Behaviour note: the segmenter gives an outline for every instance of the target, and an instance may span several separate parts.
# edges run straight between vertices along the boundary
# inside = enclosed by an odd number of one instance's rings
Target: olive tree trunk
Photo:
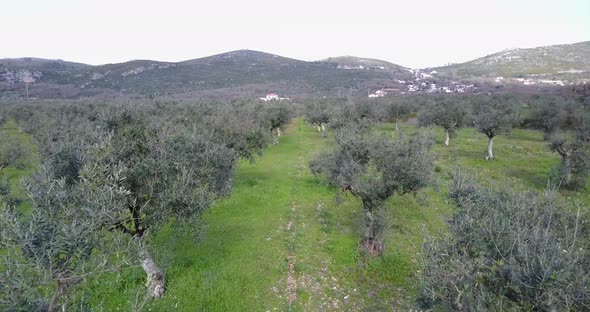
[[[567,156],[563,158],[563,181],[564,185],[568,185],[571,183],[572,177],[571,158],[572,157]]]
[[[445,146],[449,146],[450,138],[449,129],[445,129],[445,143],[444,141]]]
[[[365,219],[365,232],[362,241],[362,246],[368,253],[373,254],[381,254],[385,249],[383,241],[381,237],[382,226],[380,226],[382,221],[378,217],[375,213],[374,208],[367,205],[363,204],[364,215]]]
[[[48,305],[47,311],[50,312],[56,311],[55,310],[58,298],[62,295],[64,286],[59,279],[57,279],[56,284],[56,289],[53,294]]]
[[[280,131],[278,127],[276,131],[277,133],[277,135],[274,134],[274,129],[270,132],[272,139],[272,144],[277,144],[279,143]]]
[[[492,160],[494,158],[493,151],[493,141],[494,137],[489,137],[488,140],[487,154],[489,154],[486,156],[486,160]]]
[[[142,266],[147,276],[146,286],[148,291],[148,295],[154,298],[159,298],[163,297],[165,290],[166,283],[165,274],[154,262],[150,255],[144,250],[143,258],[142,262]]]

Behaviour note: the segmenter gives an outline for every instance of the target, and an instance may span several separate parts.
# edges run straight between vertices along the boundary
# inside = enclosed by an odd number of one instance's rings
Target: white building
[[[377,90],[376,92],[368,95],[369,98],[383,97],[388,93],[382,90]]]
[[[260,100],[265,101],[279,100],[280,99],[278,95],[274,93],[269,93],[264,97],[260,98]]]

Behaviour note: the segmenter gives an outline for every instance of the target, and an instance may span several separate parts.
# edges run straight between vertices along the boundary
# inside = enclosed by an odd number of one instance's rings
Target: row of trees
[[[444,144],[448,146],[451,138],[458,128],[469,126],[486,135],[488,139],[486,159],[491,161],[495,156],[493,150],[494,139],[499,135],[510,134],[513,127],[518,126],[535,128],[544,131],[546,140],[550,142],[548,146],[562,157],[562,162],[552,175],[555,183],[571,189],[583,188],[590,172],[588,161],[588,154],[590,107],[586,101],[581,102],[569,98],[556,96],[536,96],[521,98],[510,95],[494,96],[479,96],[404,97],[340,102],[310,103],[306,106],[306,117],[309,122],[317,126],[320,131],[329,123],[331,128],[338,129],[352,123],[365,125],[377,122],[393,122],[399,132],[398,121],[417,116],[419,126],[438,126],[444,129],[445,135]]]
[[[236,103],[224,105],[186,105],[154,101],[146,104],[107,105],[45,104],[7,107],[3,111],[28,131],[39,148],[41,159],[40,168],[26,184],[26,192],[31,204],[31,211],[23,210],[8,190],[3,192],[1,199],[0,229],[3,273],[1,277],[0,306],[7,310],[55,310],[59,303],[65,303],[64,294],[89,276],[139,262],[147,274],[148,295],[156,298],[164,295],[166,286],[165,272],[158,267],[150,255],[150,238],[163,226],[172,222],[176,228],[198,229],[199,216],[216,198],[230,194],[235,166],[241,158],[254,160],[273,139],[279,129],[287,124],[291,116],[289,108],[278,102],[262,106],[252,103]]]
[[[448,196],[459,209],[448,223],[451,236],[440,239],[429,237],[423,247],[422,287],[418,301],[422,308],[458,311],[499,311],[520,309],[549,311],[590,309],[590,255],[589,251],[590,231],[586,214],[579,208],[574,213],[553,189],[540,194],[514,191],[480,186],[472,175],[457,171]],[[487,97],[448,97],[420,99],[386,99],[381,102],[335,103],[328,105],[309,104],[306,109],[308,122],[318,126],[329,124],[336,129],[337,148],[309,162],[312,173],[324,176],[330,184],[350,193],[362,201],[365,228],[361,242],[363,249],[376,255],[385,249],[382,238],[384,227],[383,204],[391,195],[413,192],[428,184],[432,170],[431,139],[422,131],[411,137],[403,135],[396,141],[371,134],[369,125],[374,122],[391,122],[410,117],[416,110],[420,126],[437,125],[445,130],[445,145],[449,145],[449,138],[458,127],[473,126],[488,137],[488,159],[493,159],[492,143],[496,135],[509,134],[513,126],[519,125],[543,130],[549,147],[561,155],[562,161],[556,171],[554,184],[579,189],[587,183],[590,166],[588,158],[590,113],[589,102],[578,102],[559,97],[534,97],[525,102],[509,96]],[[521,121],[520,113],[524,107],[530,111]]]

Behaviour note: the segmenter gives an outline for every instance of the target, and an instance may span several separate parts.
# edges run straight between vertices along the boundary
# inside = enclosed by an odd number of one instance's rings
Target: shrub
[[[551,311],[558,310],[590,310],[590,259],[588,251],[590,237],[587,219],[579,214],[570,213],[561,206],[558,198],[551,191],[541,194],[493,190],[481,187],[469,175],[457,174],[449,195],[460,209],[448,223],[453,238],[437,241],[432,239],[424,245],[425,267],[423,271],[424,285],[421,291],[420,302],[425,307],[439,305],[448,309],[461,311],[492,310],[500,311],[514,309]]]

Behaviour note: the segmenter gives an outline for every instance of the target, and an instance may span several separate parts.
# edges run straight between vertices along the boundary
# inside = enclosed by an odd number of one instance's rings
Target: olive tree
[[[590,232],[585,214],[573,212],[562,205],[558,196],[550,190],[542,194],[494,189],[480,186],[469,174],[459,173],[455,177],[448,196],[459,208],[448,223],[451,236],[437,239],[432,237],[424,244],[422,277],[423,285],[419,302],[423,308],[430,309],[437,306],[454,311],[512,311],[519,310],[542,311],[584,311],[590,309],[590,255],[588,247]]]
[[[560,128],[565,122],[568,116],[566,106],[565,99],[560,97],[553,96],[551,97],[540,97],[535,100],[530,102],[529,106],[531,110],[531,114],[530,119],[535,126],[543,129],[545,139],[548,140],[558,132]]]
[[[313,103],[306,105],[305,109],[306,119],[309,123],[317,127],[318,132],[325,133],[326,129],[326,125],[330,122],[330,115],[325,105],[318,103]]]
[[[242,104],[230,105],[221,106],[207,118],[206,122],[212,124],[209,128],[213,130],[214,134],[214,140],[219,143],[234,151],[240,158],[247,159],[253,162],[257,156],[262,156],[264,148],[267,146],[270,140],[270,136],[264,125],[264,121],[260,114],[260,108],[259,104],[246,103]]]
[[[468,119],[468,107],[458,98],[452,98],[447,97],[443,98],[439,98],[431,104],[424,107],[419,116],[419,124],[422,126],[427,126],[433,124],[442,127],[445,131],[445,139],[444,143],[447,147],[449,145],[450,137],[457,128],[464,126]]]
[[[383,105],[385,121],[390,122],[395,122],[395,130],[399,132],[400,130],[398,125],[399,121],[407,119],[410,114],[413,108],[408,101],[402,101],[396,98],[392,98],[392,100],[390,100]]]
[[[561,162],[558,167],[554,170],[553,177],[557,179],[557,183],[569,189],[580,189],[584,188],[590,175],[590,156],[589,149],[590,137],[588,113],[580,112],[575,121],[574,127],[576,131],[574,138],[567,138],[563,136],[553,135],[550,146],[551,150],[559,154],[561,158]]]
[[[142,248],[141,259],[142,265],[147,275],[147,284],[150,296],[158,298],[164,295],[165,287],[165,274],[153,261],[146,246],[148,234],[156,231],[167,222],[171,220],[181,223],[198,222],[198,217],[203,210],[210,206],[215,196],[230,193],[233,172],[237,157],[234,151],[221,144],[216,143],[211,134],[203,131],[197,132],[188,128],[179,127],[174,131],[158,132],[159,127],[150,127],[139,117],[122,115],[122,118],[113,118],[111,124],[111,133],[100,147],[87,156],[103,174],[93,175],[87,179],[99,184],[117,168],[121,170],[120,175],[125,177],[119,185],[127,191],[126,201],[110,214],[110,227],[128,235]]]
[[[60,188],[52,187],[69,200],[65,202],[73,207],[79,204],[72,199],[83,202],[97,218],[80,214],[79,220],[89,219],[86,231],[97,234],[98,244],[108,244],[115,235],[138,251],[133,254],[147,274],[148,295],[159,298],[164,295],[166,285],[165,272],[159,268],[150,256],[150,237],[165,224],[173,222],[199,228],[201,212],[210,206],[214,199],[230,193],[235,166],[240,158],[252,159],[261,154],[269,139],[267,112],[249,104],[229,106],[172,103],[165,105],[137,104],[92,106],[66,104],[53,106],[42,106],[29,112],[23,105],[24,116],[18,121],[24,123],[37,144],[47,172],[42,180],[30,182],[37,187],[59,181]],[[101,197],[116,191],[117,197],[106,203]],[[60,257],[75,257],[77,250],[63,251]],[[59,218],[55,220],[70,224],[73,218]],[[98,257],[100,251],[109,249],[100,247],[92,249]]]
[[[385,201],[394,194],[402,194],[414,192],[427,184],[432,176],[433,158],[430,152],[432,141],[425,133],[421,132],[414,137],[401,140],[395,142],[385,137],[379,137],[358,129],[345,128],[337,133],[337,146],[333,151],[319,156],[310,162],[310,169],[313,174],[323,176],[327,179],[329,183],[361,199],[363,207],[365,230],[361,244],[369,253],[380,253],[384,250],[383,237],[384,219],[380,217]]]
[[[63,296],[86,278],[117,269],[124,265],[130,265],[134,249],[117,233],[112,233],[103,227],[109,220],[114,208],[121,204],[127,195],[127,191],[117,185],[123,178],[114,172],[99,186],[84,178],[74,186],[68,185],[64,179],[55,179],[53,173],[44,167],[26,183],[26,192],[30,201],[31,212],[24,212],[10,198],[10,191],[2,192],[3,206],[0,210],[0,249],[2,253],[0,264],[3,272],[0,276],[0,309],[7,311],[55,311],[60,302],[64,303]],[[85,170],[94,170],[92,165]]]
[[[488,144],[486,160],[491,160],[494,158],[493,149],[493,139],[498,135],[510,133],[512,126],[520,120],[519,107],[517,102],[513,98],[495,96],[485,97],[474,97],[472,121],[477,130],[485,134],[488,138]]]
[[[290,121],[292,117],[291,111],[289,109],[286,104],[276,101],[271,101],[266,107],[264,117],[263,117],[268,125],[269,130],[271,135],[273,139],[273,144],[279,144],[279,138],[281,135],[281,127],[285,127]],[[276,130],[276,138],[274,134]]]
[[[576,115],[575,123],[576,139],[590,146],[590,105],[586,106],[588,107],[583,107],[579,109]]]

